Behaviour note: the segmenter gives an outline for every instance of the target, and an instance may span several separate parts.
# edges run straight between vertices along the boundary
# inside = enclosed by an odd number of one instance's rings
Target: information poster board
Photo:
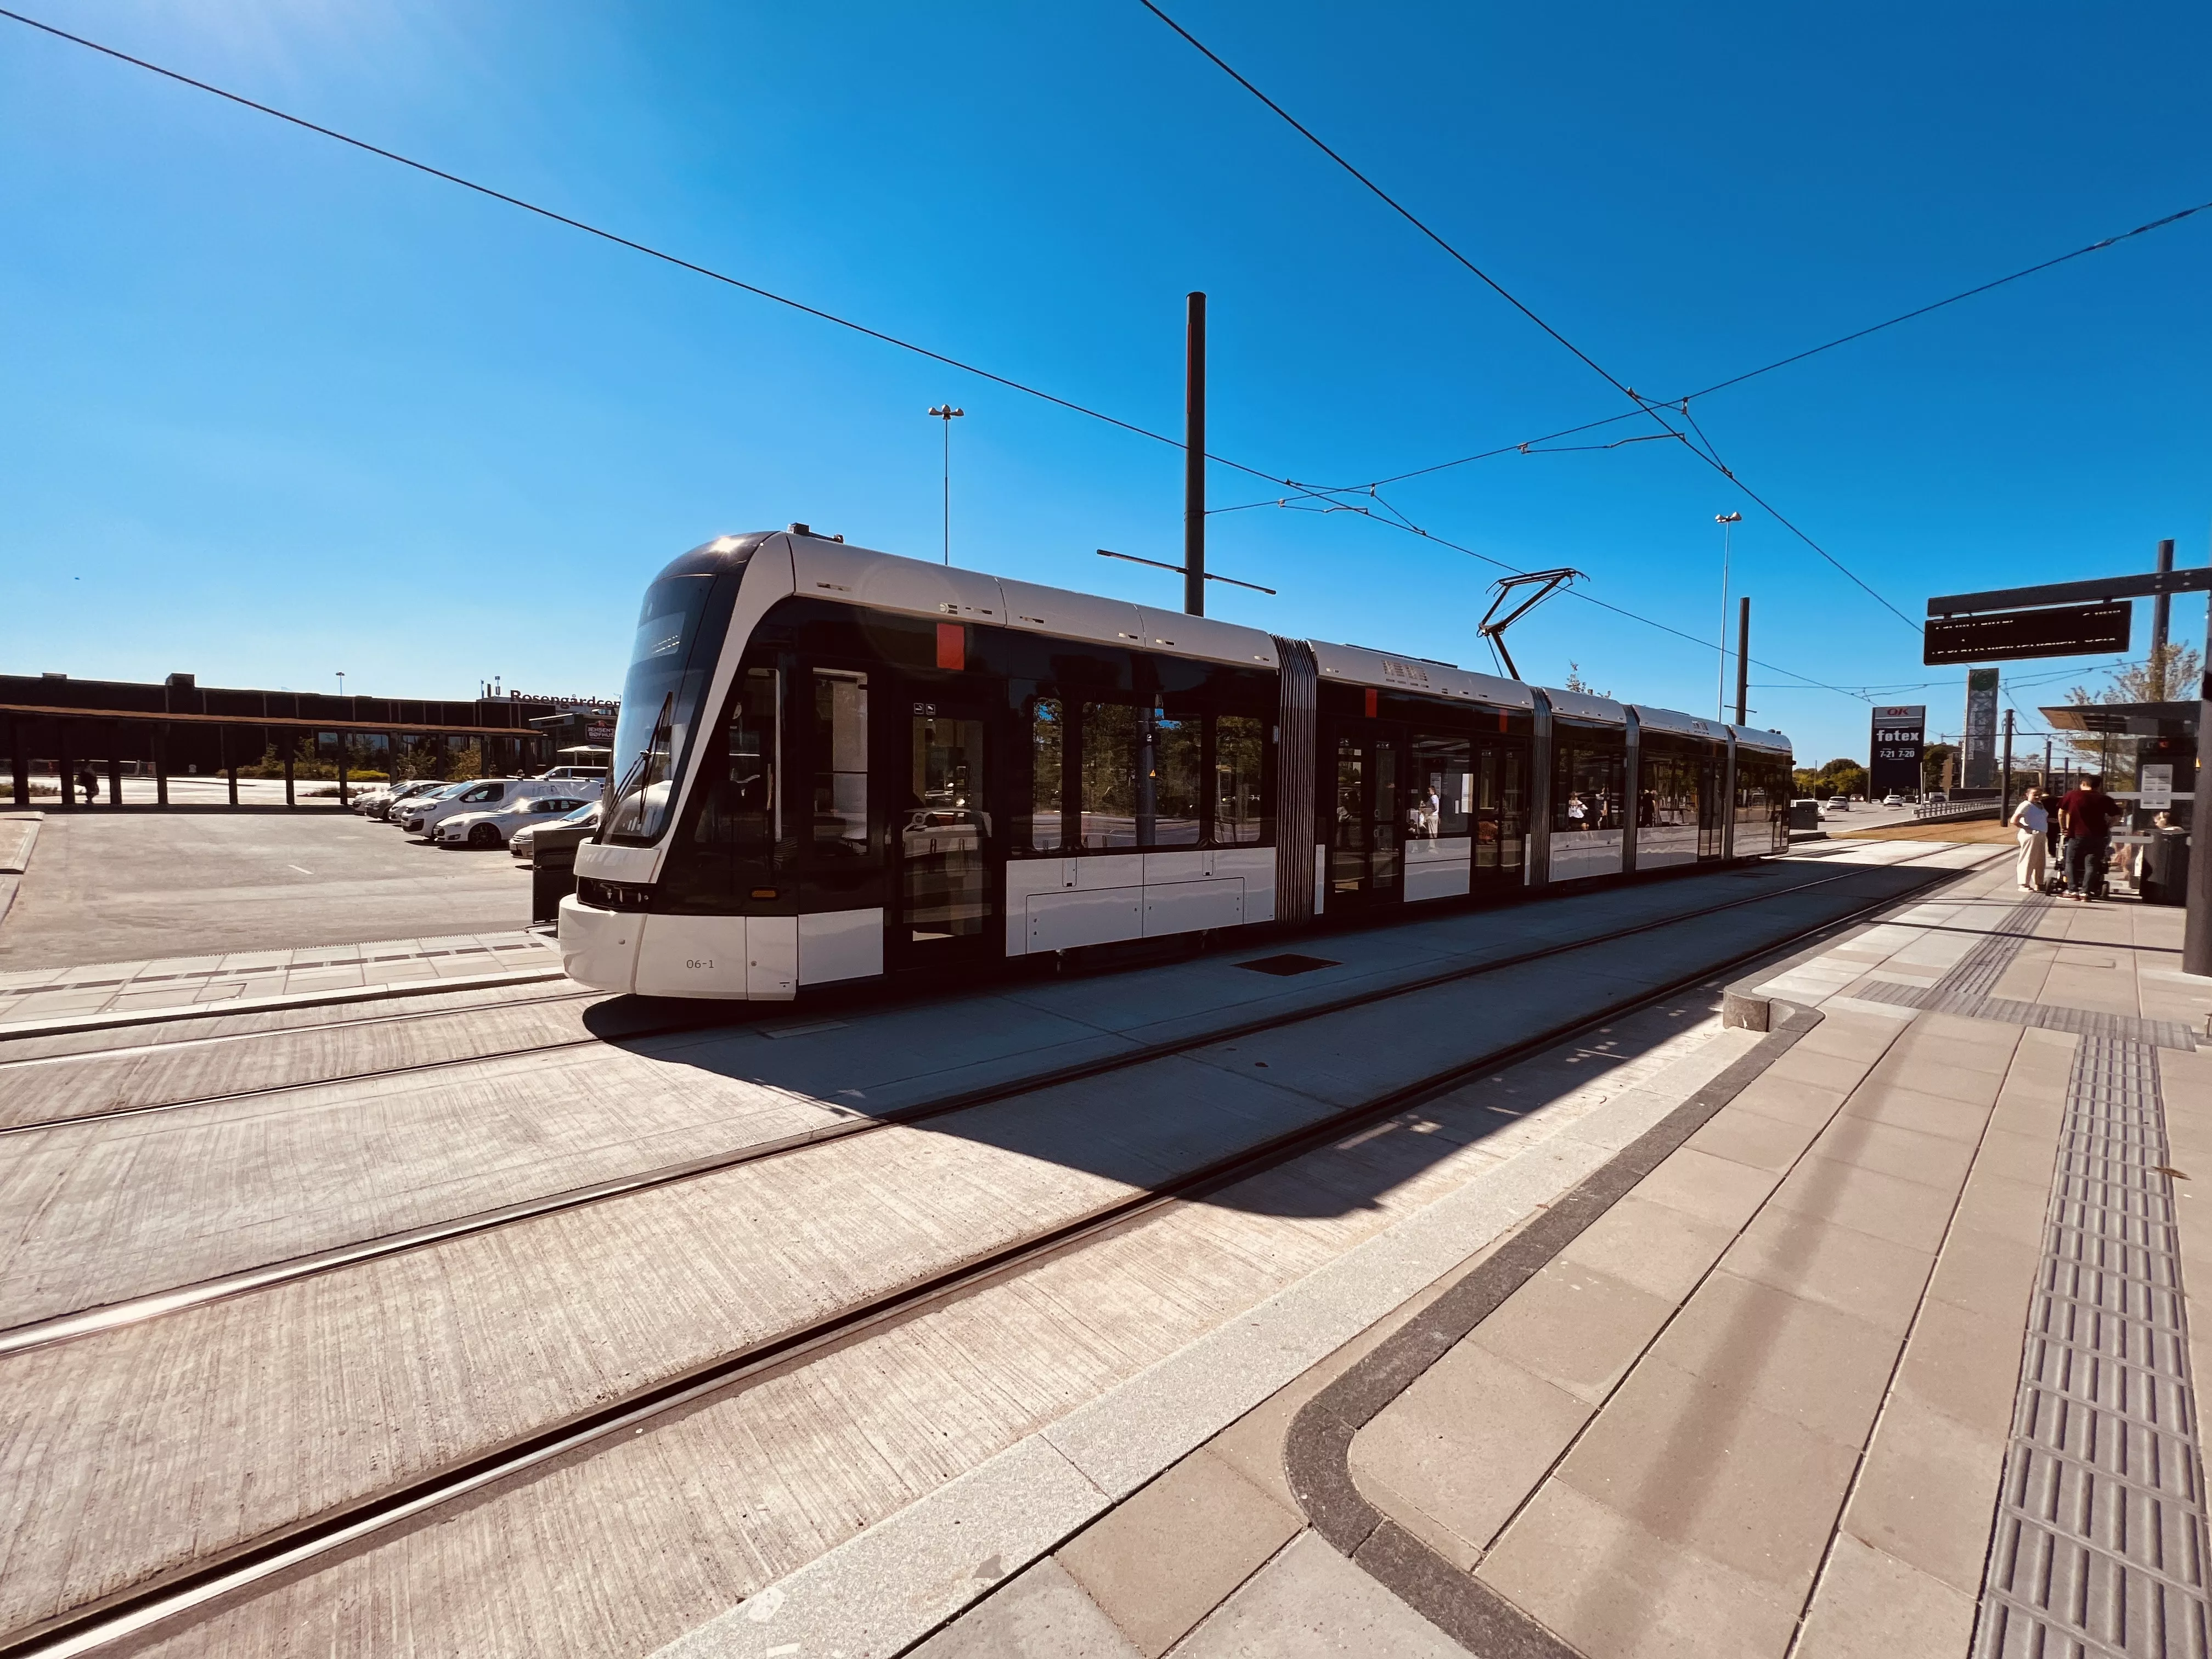
[[[1925,706],[1876,706],[1872,712],[1869,793],[1876,801],[1890,793],[1911,794],[1920,791],[1922,759],[1924,750]]]
[[[2144,763],[2139,769],[2140,806],[2146,811],[2162,811],[2171,808],[2173,801],[2173,765],[2170,763]]]

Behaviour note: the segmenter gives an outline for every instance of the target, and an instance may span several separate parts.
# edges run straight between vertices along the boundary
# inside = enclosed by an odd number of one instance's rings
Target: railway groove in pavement
[[[566,1419],[544,1423],[533,1432],[363,1499],[158,1575],[0,1638],[0,1651],[67,1654],[89,1652],[184,1614],[269,1577],[719,1390],[744,1384],[907,1318],[1058,1253],[1071,1251],[1153,1214],[1331,1143],[1347,1133],[1590,1028],[1755,961],[1768,959],[1901,903],[1924,900],[1924,890],[1884,896],[1720,962],[1710,961],[1597,1016],[1582,1015],[1203,1164],[1182,1175],[878,1297],[854,1304]],[[1522,957],[1557,956],[1619,939],[1617,933]],[[1371,1003],[1407,988],[1359,998]],[[1443,981],[1471,976],[1464,971],[1442,976]]]
[[[1865,867],[1633,925],[1604,935],[1547,945],[1316,1003],[876,1114],[822,1103],[850,1115],[840,1121],[268,1263],[0,1329],[0,1358],[495,1228],[788,1154],[827,1142],[915,1124],[1064,1085],[1142,1066],[1162,1059],[1287,1027],[1647,933],[1729,910],[1783,900],[1877,870],[1908,867],[1930,854]],[[615,1039],[590,1036],[507,1051],[402,1066],[355,1077],[246,1091],[176,1105],[204,1105],[332,1083],[365,1080],[621,1041],[636,1041],[698,1029],[697,1022],[655,1026]],[[48,1127],[72,1126],[87,1120],[64,1120]]]
[[[13,1123],[0,1121],[0,1137],[214,1106],[343,1084],[373,1082],[382,1079],[599,1045],[639,1042],[749,1024],[732,1012],[760,1005],[715,1003],[678,1018],[663,1018],[608,1035],[596,1033],[359,1070],[319,1073],[253,1087],[184,1096]],[[10,1054],[5,1034],[0,1034],[0,1067],[113,1064],[130,1058],[166,1057],[210,1046],[270,1038],[411,1026],[495,1012],[588,1001],[617,1002],[612,994],[583,989],[433,1009],[418,1009],[182,1039],[174,1042],[50,1054]],[[1847,877],[1823,876],[1779,891],[1680,913],[1632,927],[1613,937],[1625,937],[1717,910],[1769,901]],[[1437,978],[1388,988],[1384,994],[1424,988],[1425,985],[1532,959],[1526,956],[1449,970]],[[1917,861],[1917,857],[1881,866],[1858,866],[1846,876],[1870,868],[1898,868]],[[1326,1012],[1344,1003],[1312,1006],[1310,1012]]]

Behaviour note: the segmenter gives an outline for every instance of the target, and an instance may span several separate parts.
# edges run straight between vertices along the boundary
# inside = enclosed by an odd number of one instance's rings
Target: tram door
[[[1398,901],[1402,894],[1405,744],[1402,729],[1380,721],[1332,721],[1329,745],[1323,757],[1324,820],[1328,825],[1327,910]]]
[[[993,957],[997,915],[991,857],[995,825],[987,805],[987,720],[981,708],[912,700],[904,807],[895,817],[892,840],[896,867],[888,955],[890,965],[912,967]]]

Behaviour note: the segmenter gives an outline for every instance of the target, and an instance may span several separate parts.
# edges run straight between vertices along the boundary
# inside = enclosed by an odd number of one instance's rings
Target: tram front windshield
[[[711,574],[666,576],[649,586],[643,605],[623,688],[617,723],[605,840],[619,842],[649,842],[659,835],[672,805],[677,771],[721,643],[700,638],[716,577]]]

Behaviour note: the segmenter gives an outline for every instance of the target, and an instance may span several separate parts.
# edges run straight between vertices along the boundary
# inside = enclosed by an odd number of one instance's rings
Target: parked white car
[[[570,814],[597,805],[592,801],[572,794],[524,796],[496,809],[457,812],[437,824],[434,838],[440,845],[489,848],[504,845],[516,832],[538,825],[556,822]]]
[[[389,786],[361,798],[356,804],[367,817],[377,819],[391,819],[397,811],[402,817],[410,805],[449,789],[459,788],[459,785],[445,783],[434,779],[421,779]]]
[[[599,797],[600,787],[594,780],[489,779],[477,781],[434,798],[406,804],[404,826],[408,833],[435,841],[439,827],[447,819],[464,812],[496,812],[523,800],[552,796],[567,799],[573,805]]]

